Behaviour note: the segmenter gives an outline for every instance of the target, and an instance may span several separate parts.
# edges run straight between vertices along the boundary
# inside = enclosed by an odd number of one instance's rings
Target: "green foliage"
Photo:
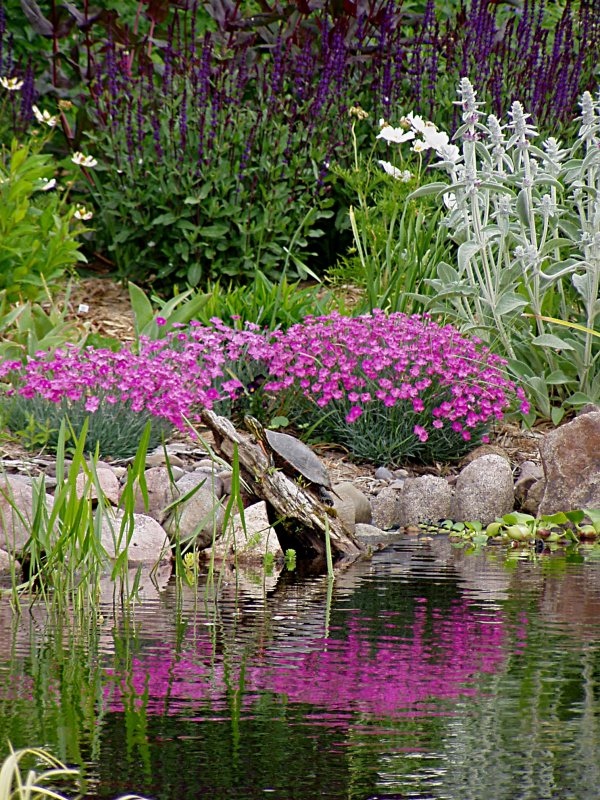
[[[414,427],[430,417],[432,408],[442,400],[434,395],[427,398],[424,411],[415,413],[410,402],[400,400],[393,407],[387,407],[382,404],[366,404],[361,416],[349,425],[346,420],[350,404],[338,401],[331,409],[322,410],[313,405],[305,407],[297,402],[290,402],[290,406],[298,415],[298,425],[309,429],[311,440],[323,442],[334,442],[346,449],[351,458],[381,465],[398,466],[412,458],[420,463],[451,462],[461,458],[481,442],[481,437],[489,431],[485,425],[479,425],[471,431],[472,438],[466,441],[448,426],[441,429],[431,428],[428,440],[423,443],[416,443]]]
[[[66,419],[69,424],[65,435],[70,448],[74,447],[85,426],[87,431],[86,452],[93,453],[97,449],[101,457],[128,458],[136,453],[146,425],[150,426],[149,448],[157,447],[171,433],[171,427],[163,420],[144,412],[133,411],[128,403],[108,404],[103,399],[95,412],[88,412],[85,408],[85,397],[75,403],[63,399],[59,404],[40,397],[25,398],[18,394],[3,398],[0,404],[7,428],[14,434],[25,433],[23,444],[37,450],[40,445],[55,453],[59,444],[61,422]]]
[[[9,303],[21,299],[35,299],[46,286],[56,285],[66,271],[79,262],[85,261],[77,238],[85,229],[79,224],[73,225],[73,212],[56,191],[46,190],[55,173],[56,166],[50,156],[37,152],[38,146],[13,142],[10,151],[0,151],[0,290],[5,291]]]
[[[203,309],[211,298],[210,293],[203,294],[190,289],[180,294],[175,294],[170,300],[164,300],[157,296],[153,296],[150,300],[141,288],[130,282],[129,287],[129,295],[134,316],[135,331],[138,341],[141,335],[151,339],[162,338],[176,327],[182,326],[193,320],[199,319]]]
[[[560,547],[579,545],[588,547],[592,544],[597,545],[600,534],[600,511],[592,509],[579,509],[570,511],[544,515],[537,517],[527,513],[513,511],[484,526],[479,521],[453,522],[449,519],[440,525],[442,530],[448,531],[451,541],[462,546],[472,544],[478,547],[490,544],[502,544],[517,548],[541,547],[553,551]]]
[[[337,303],[333,293],[320,284],[312,285],[303,285],[297,281],[289,281],[284,272],[276,281],[272,280],[260,270],[256,270],[253,274],[251,283],[245,286],[232,282],[227,285],[219,280],[207,286],[206,301],[202,306],[196,319],[206,324],[214,317],[227,321],[234,320],[236,326],[242,327],[244,323],[248,322],[270,330],[281,328],[285,329],[302,320],[310,314],[326,314]]]
[[[97,207],[97,244],[110,253],[120,278],[165,289],[180,285],[203,286],[209,281],[226,278],[250,279],[257,269],[276,279],[286,270],[304,278],[311,272],[304,262],[314,252],[312,244],[324,234],[319,221],[331,216],[330,201],[317,191],[316,174],[324,158],[324,145],[318,137],[308,142],[305,130],[274,117],[267,106],[253,110],[244,103],[229,105],[213,124],[210,140],[204,144],[211,152],[199,161],[200,138],[205,127],[204,108],[193,102],[187,110],[185,142],[180,144],[174,131],[181,125],[181,94],[194,97],[192,85],[185,79],[175,83],[170,100],[158,90],[150,96],[143,96],[143,81],[124,88],[131,93],[130,102],[144,106],[143,129],[133,158],[127,123],[128,104],[121,106],[122,117],[108,125],[103,121],[113,109],[107,96],[100,99],[101,108],[91,137],[100,162],[94,173],[94,197]],[[160,120],[161,155],[157,154],[151,119]],[[220,87],[225,96],[234,93],[235,84],[229,76],[230,85]]]
[[[23,360],[28,356],[33,357],[37,351],[53,351],[69,342],[77,342],[82,336],[75,322],[67,320],[69,289],[67,289],[65,302],[58,305],[48,291],[47,300],[44,304],[27,301],[13,305],[9,303],[6,290],[0,291],[0,360]]]

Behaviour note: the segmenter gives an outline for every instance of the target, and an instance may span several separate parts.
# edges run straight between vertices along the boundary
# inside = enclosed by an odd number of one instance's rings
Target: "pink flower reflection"
[[[288,703],[307,703],[332,714],[331,723],[344,724],[343,711],[390,717],[422,712],[427,702],[478,694],[477,677],[497,670],[504,659],[504,629],[498,618],[475,613],[466,606],[454,606],[444,617],[428,615],[423,604],[415,610],[415,620],[409,635],[392,635],[393,627],[386,625],[386,634],[374,642],[367,639],[368,622],[356,615],[349,620],[346,638],[313,640],[287,637],[280,643],[275,641],[259,655],[249,655],[245,670],[243,703],[249,708],[259,693],[270,692],[285,696]],[[220,657],[211,664],[211,642],[207,639],[195,644],[194,650],[184,650],[179,659],[169,658],[165,652],[155,652],[147,658],[134,661],[131,675],[116,675],[110,703],[112,710],[121,710],[126,695],[130,703],[134,693],[140,700],[147,689],[148,699],[144,702],[148,713],[198,713],[197,704],[209,704],[213,713],[227,705],[223,662]],[[229,672],[230,685],[236,686],[239,667],[237,663]]]

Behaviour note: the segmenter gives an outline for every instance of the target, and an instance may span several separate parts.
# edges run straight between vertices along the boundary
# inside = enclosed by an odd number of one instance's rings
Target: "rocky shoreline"
[[[544,434],[534,435],[540,458],[530,457],[515,463],[508,450],[497,444],[479,447],[451,474],[421,474],[409,469],[357,468],[345,462],[323,459],[333,476],[335,495],[333,500],[337,515],[358,538],[371,544],[389,540],[389,536],[415,525],[447,519],[464,522],[477,520],[485,525],[517,508],[534,514],[548,514],[580,508],[600,508],[600,409],[591,405],[574,419]],[[195,549],[210,551],[215,541],[215,553],[224,560],[236,553],[252,560],[262,560],[268,551],[275,558],[283,557],[274,529],[270,526],[267,505],[244,491],[244,521],[235,516],[224,531],[225,510],[231,489],[231,469],[208,458],[206,450],[188,442],[174,442],[149,454],[146,461],[147,509],[140,491],[135,499],[135,524],[128,555],[130,563],[155,563],[170,557],[171,543],[177,535],[182,542],[195,536]],[[30,519],[36,481],[43,479],[49,508],[56,483],[56,464],[50,456],[28,457],[0,458],[0,512],[3,524],[0,542],[0,572],[9,568],[8,551],[20,552],[29,537],[26,521]],[[114,531],[119,529],[123,512],[117,509],[127,470],[126,462],[100,462],[96,469],[99,484],[109,506],[103,522],[102,542],[112,559],[120,552]],[[89,491],[92,502],[97,502],[96,491],[83,474],[78,477],[78,492]],[[170,465],[165,465],[165,449]]]

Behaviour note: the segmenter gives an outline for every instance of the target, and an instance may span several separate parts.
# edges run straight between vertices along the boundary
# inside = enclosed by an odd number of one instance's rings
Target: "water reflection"
[[[388,797],[521,799],[597,797],[600,702],[600,585],[599,564],[556,557],[506,565],[499,550],[469,556],[443,539],[421,541],[406,539],[341,573],[333,585],[324,578],[281,573],[263,581],[260,575],[226,572],[208,594],[163,581],[145,585],[148,601],[128,614],[114,613],[107,594],[96,624],[61,626],[36,607],[14,625],[6,602],[0,602],[0,641],[8,643],[0,656],[0,737],[16,745],[49,743],[62,759],[85,765],[88,797],[109,797],[132,789],[159,798],[207,796],[213,798],[298,797],[365,798]]]

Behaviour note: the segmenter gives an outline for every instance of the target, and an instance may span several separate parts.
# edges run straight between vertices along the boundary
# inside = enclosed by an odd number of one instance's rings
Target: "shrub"
[[[56,166],[51,157],[39,152],[39,145],[20,145],[14,139],[10,151],[0,150],[0,291],[6,291],[7,300],[14,302],[18,299],[36,299],[47,286],[56,285],[66,271],[77,263],[86,260],[81,252],[78,236],[86,230],[77,218],[82,213],[66,204],[66,195],[60,196],[54,188],[56,181],[54,177]]]

